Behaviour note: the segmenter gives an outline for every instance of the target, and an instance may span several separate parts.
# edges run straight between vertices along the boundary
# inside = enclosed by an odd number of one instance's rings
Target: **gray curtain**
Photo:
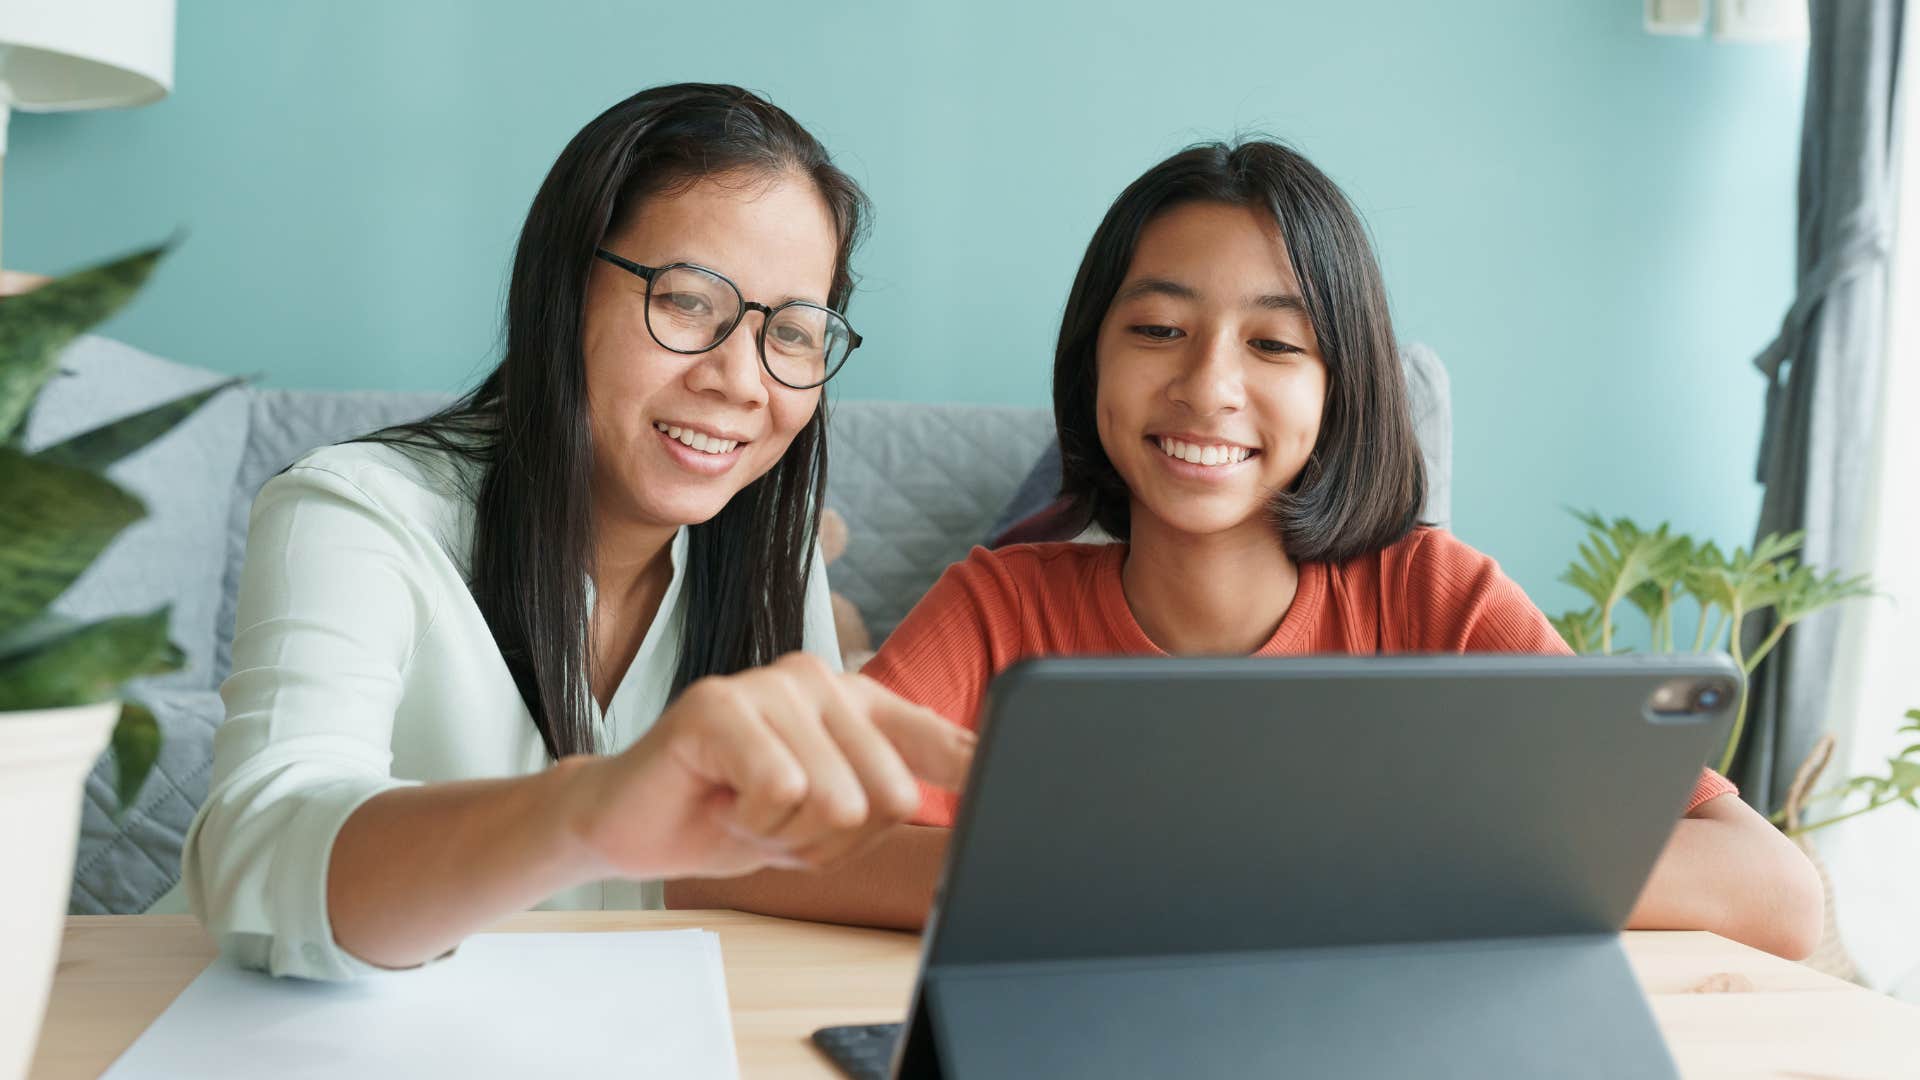
[[[1813,0],[1799,183],[1797,293],[1775,340],[1754,362],[1769,382],[1757,477],[1766,487],[1756,535],[1806,530],[1805,562],[1845,571],[1867,516],[1869,465],[1882,374],[1887,303],[1887,258],[1893,227],[1893,115],[1904,0]],[[1747,736],[1732,773],[1748,802],[1766,811],[1783,797],[1793,772],[1826,725],[1825,707],[1838,627],[1836,611],[1800,622],[1755,676]],[[1763,619],[1751,619],[1746,641],[1750,649],[1772,628]]]

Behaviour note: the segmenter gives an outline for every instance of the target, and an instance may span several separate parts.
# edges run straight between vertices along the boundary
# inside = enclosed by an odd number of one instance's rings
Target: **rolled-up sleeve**
[[[299,465],[266,484],[253,506],[238,602],[232,673],[221,688],[226,718],[216,736],[210,791],[185,840],[182,873],[189,905],[226,952],[242,964],[285,976],[338,980],[375,969],[335,944],[327,909],[327,873],[332,846],[343,823],[368,798],[406,783],[391,776],[392,733],[409,660],[432,622],[438,601],[429,575],[421,572],[427,545],[403,522],[345,476],[323,468]]]

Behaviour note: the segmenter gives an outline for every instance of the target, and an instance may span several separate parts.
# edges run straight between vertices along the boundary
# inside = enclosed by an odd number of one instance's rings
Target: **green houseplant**
[[[1728,554],[1716,545],[1673,532],[1666,523],[1649,530],[1628,519],[1575,512],[1587,530],[1576,559],[1559,579],[1581,591],[1591,604],[1550,619],[1576,653],[1611,653],[1618,650],[1616,615],[1623,602],[1642,614],[1652,650],[1676,652],[1676,614],[1691,607],[1699,622],[1687,646],[1693,651],[1725,649],[1749,677],[1796,623],[1832,605],[1872,594],[1869,579],[1809,567],[1795,557],[1805,537],[1799,533],[1764,536],[1751,551],[1741,547]],[[1844,978],[1858,976],[1837,935],[1829,882],[1817,854],[1805,838],[1808,833],[1898,802],[1920,809],[1920,740],[1889,759],[1886,776],[1856,776],[1819,792],[1812,787],[1833,752],[1833,735],[1824,735],[1799,769],[1782,808],[1770,819],[1799,844],[1820,869],[1829,893],[1825,938],[1808,964]],[[1722,774],[1730,768],[1745,728],[1750,695],[1743,686],[1733,727],[1716,763]],[[1742,633],[1747,617],[1771,609],[1776,614],[1773,626],[1749,653]],[[1911,710],[1902,729],[1920,739],[1920,710]],[[1830,806],[1818,819],[1802,816],[1806,806]]]
[[[138,291],[166,250],[159,246],[48,282],[33,291],[0,300],[0,814],[10,825],[0,832],[0,866],[6,866],[8,885],[0,894],[0,1053],[0,1079],[24,1073],[36,1037],[58,945],[75,850],[81,783],[110,737],[116,752],[118,799],[129,806],[159,753],[159,730],[150,711],[118,700],[130,679],[179,669],[184,655],[168,638],[168,608],[89,621],[62,618],[51,607],[125,529],[147,514],[143,502],[102,475],[108,467],[166,433],[230,383],[220,384],[30,452],[24,443],[25,424],[42,390],[58,374],[58,357],[69,341],[116,311]]]
[[[1609,654],[1618,650],[1616,617],[1622,601],[1639,610],[1646,619],[1650,646],[1655,651],[1675,652],[1676,614],[1691,600],[1699,620],[1688,651],[1727,650],[1749,678],[1793,625],[1834,604],[1872,593],[1866,576],[1846,577],[1802,564],[1795,556],[1805,536],[1800,533],[1766,536],[1750,551],[1741,547],[1726,555],[1713,541],[1701,543],[1663,523],[1651,531],[1626,518],[1606,519],[1592,512],[1574,512],[1587,529],[1578,556],[1559,580],[1576,587],[1592,603],[1550,620],[1575,652]],[[1744,687],[1736,707],[1736,720],[1716,767],[1723,773],[1730,768],[1745,728],[1749,696]],[[1748,617],[1772,609],[1776,622],[1765,638],[1748,653],[1741,633]]]

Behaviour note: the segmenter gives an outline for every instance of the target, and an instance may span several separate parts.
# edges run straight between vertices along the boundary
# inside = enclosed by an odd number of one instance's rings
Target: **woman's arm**
[[[1631,929],[1704,929],[1792,960],[1810,956],[1823,934],[1823,887],[1811,863],[1794,844],[1735,795],[1721,795],[1700,805],[1679,823],[1628,921]]]
[[[582,769],[590,767],[590,758],[574,757],[534,776],[495,780],[440,783],[391,789],[371,798],[354,811],[336,835],[328,862],[326,902],[335,942],[356,957],[379,967],[411,967],[448,952],[472,931],[590,879],[591,857],[567,821]]]
[[[856,676],[839,675],[808,654],[794,654],[767,668],[694,683],[646,736],[617,757],[574,757],[533,778],[431,785],[387,791],[362,804],[339,831],[330,860],[326,897],[336,942],[364,961],[387,967],[413,966],[443,954],[469,934],[564,889],[594,880],[742,874],[768,865],[810,870],[830,865],[869,845],[917,809],[921,798],[914,776],[951,788],[963,779],[974,736]]]
[[[950,829],[932,826],[896,825],[870,849],[846,860],[830,872],[816,873],[770,870],[727,880],[677,880],[666,884],[666,904],[672,908],[728,908],[761,914],[812,921],[916,931],[924,927],[945,857]]]
[[[1020,588],[1003,562],[993,554],[977,547],[966,560],[949,567],[888,637],[862,671],[879,684],[950,719],[958,730],[973,728],[986,686],[996,669],[1019,655]],[[947,791],[923,791],[923,802],[913,824],[895,827],[872,849],[827,873],[805,874],[771,871],[726,881],[673,881],[666,886],[666,904],[676,908],[728,908],[805,920],[917,930],[925,923],[942,866],[956,801]]]
[[[232,677],[221,688],[229,713],[216,737],[215,776],[183,850],[182,875],[190,905],[225,951],[244,965],[307,978],[344,979],[376,965],[407,966],[439,956],[469,932],[574,885],[594,880],[744,873],[772,864],[822,866],[857,848],[918,808],[915,773],[934,784],[959,784],[973,739],[943,720],[807,656],[690,687],[642,740],[618,756],[573,758],[539,774],[515,779],[422,785],[391,776],[394,716],[407,689],[405,672],[441,601],[429,568],[436,554],[401,512],[392,511],[362,483],[381,477],[348,459],[344,471],[308,463],[270,481],[255,503],[241,588]]]

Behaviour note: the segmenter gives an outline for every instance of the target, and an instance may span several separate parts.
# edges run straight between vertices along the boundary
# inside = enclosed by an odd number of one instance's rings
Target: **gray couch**
[[[116,478],[146,498],[152,515],[127,533],[60,601],[59,610],[79,618],[173,605],[174,638],[189,658],[185,670],[141,683],[139,695],[153,707],[166,739],[155,773],[129,813],[117,819],[111,811],[112,761],[103,759],[89,779],[70,909],[74,914],[144,912],[176,885],[183,834],[208,787],[212,733],[222,714],[217,689],[228,670],[237,585],[250,503],[264,481],[312,448],[425,414],[446,401],[445,395],[236,389],[220,395],[187,423],[115,469]],[[848,520],[849,550],[829,569],[833,587],[858,605],[877,641],[892,629],[943,568],[986,539],[1018,490],[1044,490],[1029,473],[1052,437],[1050,412],[1037,408],[847,402],[832,409],[827,502]],[[105,338],[83,338],[62,357],[67,376],[50,385],[29,426],[28,442],[35,447],[221,379],[220,375],[151,356]],[[1446,375],[1431,350],[1411,345],[1404,350],[1418,428],[1432,483],[1427,519],[1444,525],[1449,517],[1451,425]]]

